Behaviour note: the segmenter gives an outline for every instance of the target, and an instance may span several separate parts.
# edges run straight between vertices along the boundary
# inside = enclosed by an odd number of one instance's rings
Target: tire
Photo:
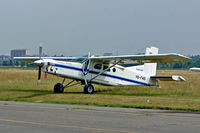
[[[87,84],[89,85],[85,85],[84,89],[84,93],[87,94],[93,94],[94,92],[94,86],[91,84]]]
[[[64,89],[62,84],[61,83],[57,83],[56,85],[55,83],[54,89],[54,93],[63,93]]]

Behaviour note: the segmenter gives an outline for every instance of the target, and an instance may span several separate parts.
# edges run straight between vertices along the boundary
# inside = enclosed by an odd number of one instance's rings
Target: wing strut
[[[84,63],[82,70],[83,74],[86,75],[88,74],[91,60],[86,60]]]
[[[100,72],[95,76],[88,81],[90,82],[102,74],[106,71],[108,70],[119,63],[121,60],[120,60],[116,62],[112,65],[107,68],[101,72]]]

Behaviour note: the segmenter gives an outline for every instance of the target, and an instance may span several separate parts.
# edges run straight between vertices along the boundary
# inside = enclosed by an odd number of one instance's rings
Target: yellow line
[[[125,133],[139,133],[137,132],[132,131],[118,130],[112,129],[96,128],[85,127],[79,126],[63,125],[53,124],[45,123],[35,122],[21,121],[15,120],[5,119],[1,119],[0,117],[0,121],[2,121],[16,123],[28,124],[35,125],[45,126],[58,127],[72,128],[79,129],[91,130],[102,131],[114,132]]]
[[[115,114],[113,113],[125,115],[138,116],[166,116],[169,114],[164,113],[166,114],[162,113],[145,113],[131,112],[119,112],[112,111],[108,112],[111,113]],[[79,109],[81,110],[78,109],[74,111],[85,111],[100,112],[107,112],[109,111],[105,111],[103,110],[104,111],[98,110],[83,110]]]

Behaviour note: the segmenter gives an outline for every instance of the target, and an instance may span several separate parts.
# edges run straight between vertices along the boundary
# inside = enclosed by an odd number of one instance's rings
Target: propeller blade
[[[41,75],[41,66],[39,66],[38,75],[38,83],[40,83]]]
[[[39,66],[38,77],[38,82],[40,82],[41,76],[41,66]],[[42,46],[40,44],[39,49],[39,57],[41,61],[42,53]]]
[[[41,60],[42,54],[42,46],[40,46],[39,49],[39,57]]]
[[[34,62],[35,64],[41,64],[42,50],[42,46],[40,46],[39,49],[39,58],[40,60]],[[39,88],[39,85],[41,77],[41,70],[42,66],[40,65],[39,66],[38,73],[38,77],[37,88]]]

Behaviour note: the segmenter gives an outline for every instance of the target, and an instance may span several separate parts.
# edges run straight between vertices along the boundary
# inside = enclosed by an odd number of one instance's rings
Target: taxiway
[[[0,101],[0,132],[11,133],[63,133],[70,133],[74,132],[79,133],[98,133],[102,132],[107,133],[156,133],[167,133],[171,132],[176,133],[186,133],[190,132],[195,133],[199,133],[200,129],[200,113],[196,112],[169,111],[163,110],[154,110],[134,109],[120,108],[98,107],[90,106],[68,105],[49,104],[33,103],[11,102],[4,101]]]

